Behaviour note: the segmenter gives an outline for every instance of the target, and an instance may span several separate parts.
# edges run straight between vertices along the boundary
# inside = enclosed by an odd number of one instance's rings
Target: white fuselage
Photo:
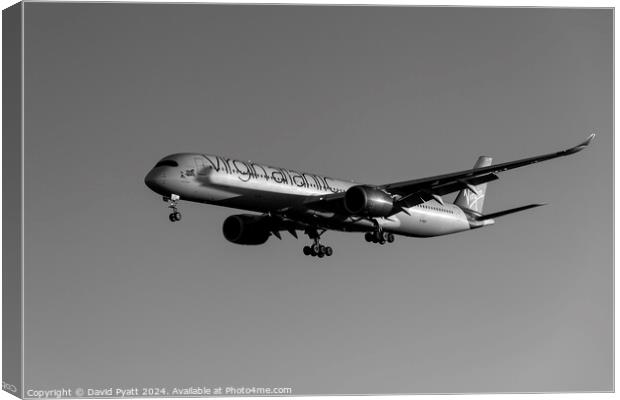
[[[167,156],[151,170],[145,179],[146,184],[154,191],[164,196],[178,195],[183,200],[217,205],[264,213],[285,210],[297,219],[323,224],[328,228],[347,231],[366,231],[372,229],[374,225],[371,220],[337,213],[310,209],[303,206],[312,196],[327,196],[346,191],[349,188],[360,184],[319,175],[218,156],[193,153],[181,153]],[[443,205],[433,200],[407,209],[408,213],[400,212],[387,218],[375,218],[376,222],[386,231],[401,235],[422,237],[442,235],[471,229],[473,227],[463,210],[454,204]]]

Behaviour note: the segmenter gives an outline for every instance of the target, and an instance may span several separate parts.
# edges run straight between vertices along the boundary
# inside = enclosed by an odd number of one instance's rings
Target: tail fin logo
[[[484,205],[487,183],[485,182],[475,185],[466,181],[463,181],[464,186],[458,194],[454,202],[458,206],[481,214]],[[475,169],[489,166],[492,162],[492,158],[487,156],[480,156],[473,168]]]
[[[464,191],[466,203],[468,208],[475,211],[481,211],[483,200],[484,202],[485,193],[481,192],[477,194],[472,191],[468,189]]]

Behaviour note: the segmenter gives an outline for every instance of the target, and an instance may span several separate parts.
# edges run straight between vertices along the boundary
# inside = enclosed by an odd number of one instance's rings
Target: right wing
[[[445,192],[446,191],[441,189],[451,184],[454,185],[460,182],[467,183],[474,185],[499,179],[491,175],[501,172],[548,160],[573,154],[582,150],[588,146],[596,135],[593,133],[583,142],[578,145],[568,149],[553,153],[546,154],[480,168],[467,170],[425,178],[398,182],[385,185],[378,187],[392,194],[397,194],[405,196],[421,189],[426,189]],[[462,186],[455,190],[450,190],[448,193],[466,188]]]
[[[586,140],[578,145],[565,150],[484,167],[471,169],[419,179],[402,181],[373,187],[392,196],[394,200],[394,214],[401,211],[407,207],[412,207],[435,198],[442,203],[441,196],[467,188],[472,189],[477,185],[499,179],[496,174],[509,170],[544,161],[573,154],[585,149],[596,136],[593,132]],[[337,212],[342,211],[345,192],[326,195],[312,196],[307,199],[304,205],[309,208]]]

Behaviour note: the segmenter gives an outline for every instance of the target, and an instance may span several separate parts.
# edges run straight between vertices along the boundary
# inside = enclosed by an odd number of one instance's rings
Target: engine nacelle
[[[353,215],[363,215],[380,217],[381,216],[387,216],[392,212],[393,206],[393,201],[390,195],[380,190],[371,187],[359,185],[361,186],[353,186],[346,191],[344,199],[344,205],[347,211]]]
[[[226,218],[223,224],[223,234],[226,239],[233,243],[245,245],[257,245],[265,243],[270,236],[270,232],[267,226],[260,216],[243,214],[241,215],[233,215]]]

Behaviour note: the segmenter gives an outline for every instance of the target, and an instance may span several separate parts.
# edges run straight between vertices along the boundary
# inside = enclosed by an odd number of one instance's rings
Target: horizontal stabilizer
[[[490,214],[477,216],[475,219],[479,221],[488,220],[488,219],[492,219],[506,215],[522,211],[529,209],[546,205],[545,203],[541,204],[532,204],[515,208],[502,211]]]

